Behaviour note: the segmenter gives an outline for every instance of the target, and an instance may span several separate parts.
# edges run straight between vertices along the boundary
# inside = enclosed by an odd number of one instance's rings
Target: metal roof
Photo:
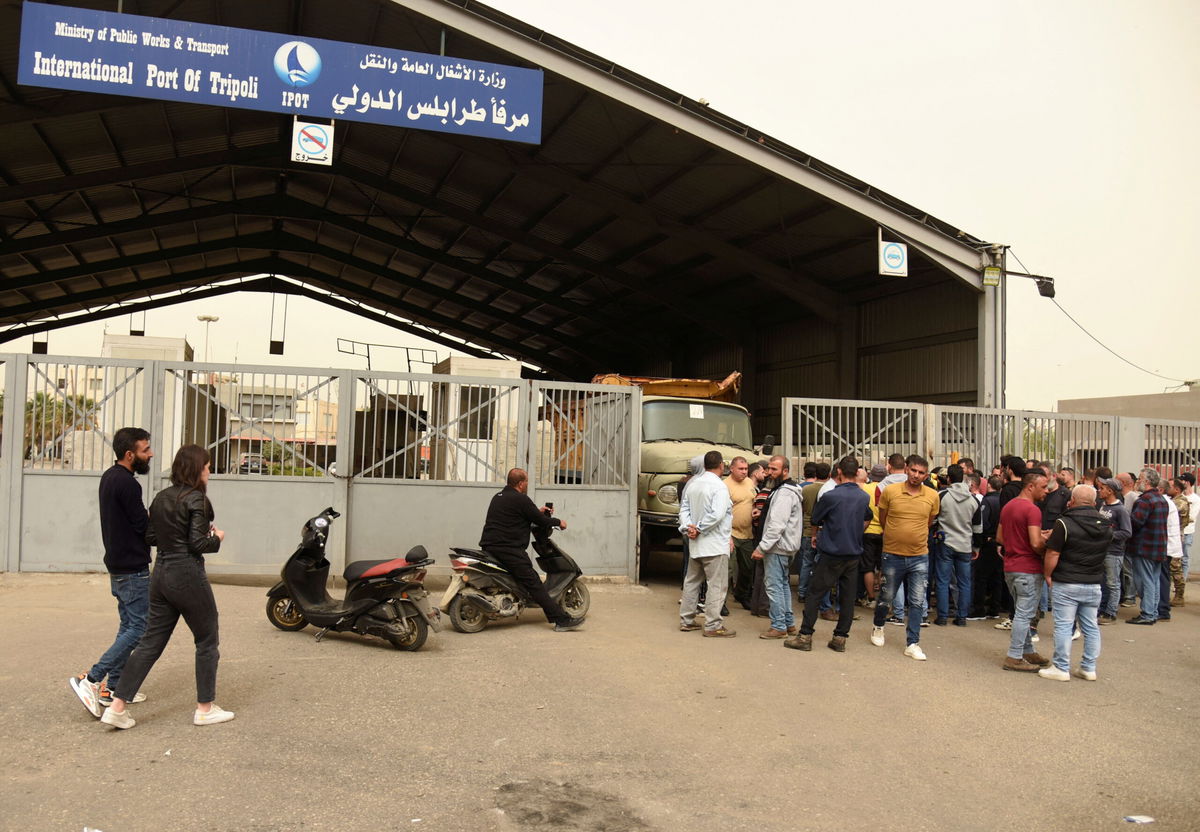
[[[765,322],[815,317],[833,322],[849,304],[944,282],[978,288],[983,242],[769,136],[562,40],[470,0],[345,0],[330,4],[290,0],[126,0],[124,12],[437,53],[444,34],[446,55],[545,70],[543,141],[537,146],[339,121],[338,150],[331,169],[288,162],[291,117],[277,114],[16,86],[20,4],[0,6],[0,123],[7,125],[8,151],[0,159],[0,342],[28,333],[232,291],[271,291],[304,294],[476,354],[520,357],[554,376],[582,378],[601,370],[637,371],[646,356],[686,330],[728,338],[722,317],[740,313]],[[876,274],[876,234],[880,225],[910,245],[910,278],[883,280]],[[68,4],[111,10],[111,2]]]

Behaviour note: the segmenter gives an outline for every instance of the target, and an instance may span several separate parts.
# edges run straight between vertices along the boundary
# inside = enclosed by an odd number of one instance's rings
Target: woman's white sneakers
[[[198,708],[194,714],[193,724],[198,726],[218,724],[233,720],[235,716],[234,712],[224,710],[214,703],[208,712],[201,712]]]
[[[118,713],[110,706],[105,709],[103,714],[100,718],[101,722],[112,726],[119,729],[126,729],[134,727],[136,722],[127,710]]]

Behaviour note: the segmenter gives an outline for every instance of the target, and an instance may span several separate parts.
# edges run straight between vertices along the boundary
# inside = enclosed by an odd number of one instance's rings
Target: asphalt
[[[717,640],[677,631],[678,589],[664,577],[648,587],[592,586],[592,611],[580,632],[554,633],[537,613],[469,636],[443,630],[418,653],[398,652],[380,641],[337,634],[315,643],[312,629],[286,634],[267,624],[263,587],[217,585],[222,637],[217,703],[238,714],[232,723],[202,728],[191,725],[194,692],[191,643],[183,626],[147,681],[135,728],[117,732],[87,714],[66,684],[107,647],[115,630],[115,606],[104,575],[1,574],[0,579],[0,742],[6,761],[0,780],[0,828],[8,830],[444,830],[576,830],[583,832],[782,830],[1112,830],[1129,828],[1125,815],[1148,815],[1164,830],[1200,830],[1197,694],[1200,672],[1200,584],[1190,587],[1197,605],[1179,609],[1170,625],[1104,627],[1099,681],[1062,683],[1000,670],[1007,636],[986,622],[922,631],[927,663],[904,658],[901,628],[888,627],[886,647],[870,646],[865,620],[856,623],[845,655],[824,648],[832,624],[819,622],[815,651],[804,654],[755,637],[766,623],[738,609],[730,618],[738,638]]]

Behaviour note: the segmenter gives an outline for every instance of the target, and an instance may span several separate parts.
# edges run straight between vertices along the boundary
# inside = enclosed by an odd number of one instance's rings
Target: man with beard
[[[99,486],[100,519],[104,551],[104,563],[110,575],[110,589],[118,604],[119,628],[114,642],[90,670],[70,679],[69,683],[83,704],[93,716],[100,718],[102,705],[111,704],[111,691],[116,689],[124,665],[144,632],[149,610],[150,548],[145,539],[149,516],[142,500],[142,489],[134,474],[148,474],[153,453],[150,446],[150,434],[142,428],[124,427],[115,432],[112,444],[117,461],[102,475]],[[139,692],[131,701],[137,703],[146,698]]]

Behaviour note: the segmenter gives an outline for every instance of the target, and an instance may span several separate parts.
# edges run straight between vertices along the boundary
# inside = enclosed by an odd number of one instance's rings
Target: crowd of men
[[[1036,673],[1049,680],[1096,679],[1102,626],[1116,622],[1119,607],[1141,606],[1125,623],[1144,626],[1170,621],[1172,608],[1184,604],[1189,555],[1200,507],[1194,474],[1164,480],[1158,470],[1116,474],[1104,467],[1087,470],[1078,482],[1076,470],[1006,455],[985,479],[969,458],[932,472],[923,456],[895,454],[868,469],[852,456],[831,463],[806,461],[801,478],[794,478],[784,455],[753,463],[736,456],[726,468],[719,450],[695,459],[680,492],[680,530],[684,538],[685,568],[679,628],[711,638],[733,638],[737,633],[725,625],[728,598],[770,622],[759,638],[782,640],[785,647],[811,652],[817,620],[835,622],[828,648],[844,653],[858,606],[872,611],[871,645],[885,647],[887,624],[904,627],[905,655],[920,662],[928,659],[920,644],[922,628],[994,619],[994,628],[1011,632],[1003,670]],[[1054,649],[1052,659],[1038,653],[1038,623],[1052,613]],[[790,587],[795,573],[801,614],[798,627]],[[1082,656],[1072,670],[1071,649],[1073,640],[1083,640]]]

